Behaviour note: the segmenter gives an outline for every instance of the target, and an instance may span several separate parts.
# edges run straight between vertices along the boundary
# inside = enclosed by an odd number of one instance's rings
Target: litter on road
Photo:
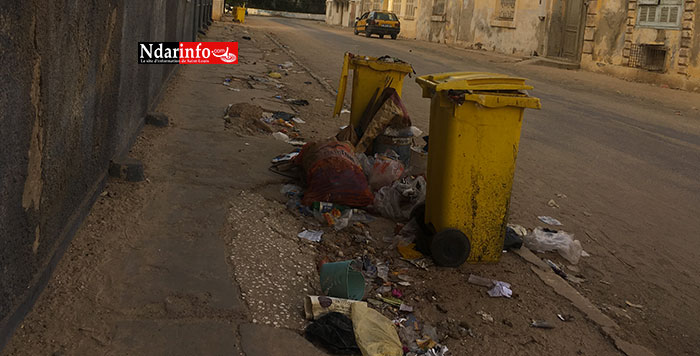
[[[563,257],[572,264],[577,264],[583,253],[583,249],[579,240],[575,240],[573,235],[561,230],[555,230],[537,227],[533,230],[531,234],[526,235],[524,239],[525,246],[532,250],[541,252],[556,251]]]
[[[553,329],[556,327],[555,326],[546,321],[542,320],[533,320],[531,324],[530,325],[531,327],[545,329]]]
[[[298,234],[298,237],[314,242],[320,242],[323,234],[323,231],[311,230],[304,230]]]
[[[546,224],[551,225],[557,226],[561,226],[562,224],[560,221],[552,217],[548,216],[538,216],[538,219]]]

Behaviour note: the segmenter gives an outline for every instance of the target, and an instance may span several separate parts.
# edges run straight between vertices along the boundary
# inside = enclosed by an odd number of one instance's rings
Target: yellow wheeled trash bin
[[[234,15],[233,21],[236,22],[243,23],[245,22],[245,18],[246,10],[245,6],[235,6],[237,7],[233,7],[233,17]]]
[[[367,107],[375,96],[379,97],[387,86],[394,88],[399,96],[401,96],[404,77],[413,71],[412,65],[387,56],[377,58],[373,57],[354,55],[346,52],[334,110],[334,116],[339,115],[342,109],[346,89],[349,70],[353,69],[353,80],[351,96],[350,123],[357,128]]]
[[[502,251],[524,108],[541,108],[539,99],[529,96],[525,90],[533,89],[522,79],[494,73],[455,72],[421,76],[415,80],[423,89],[423,97],[431,99],[427,177],[427,192],[424,212],[420,209],[414,212],[419,224],[429,234],[424,243],[437,263],[444,266],[458,266],[467,261],[471,263],[498,262]]]

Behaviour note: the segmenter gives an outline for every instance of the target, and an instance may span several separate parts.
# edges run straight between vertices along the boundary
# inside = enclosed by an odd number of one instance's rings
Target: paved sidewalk
[[[269,136],[241,136],[225,128],[223,113],[228,104],[234,102],[250,102],[279,94],[275,89],[229,91],[221,82],[233,73],[265,75],[267,69],[260,46],[273,46],[260,34],[252,43],[241,39],[242,27],[233,28],[230,23],[215,23],[203,40],[214,41],[241,40],[240,57],[246,60],[235,67],[222,65],[183,65],[170,84],[159,109],[171,117],[171,126],[164,129],[146,127],[132,151],[132,156],[143,160],[148,181],[134,184],[111,181],[59,266],[52,280],[35,307],[4,351],[5,355],[189,355],[322,355],[297,332],[265,325],[249,324],[248,308],[242,299],[229,258],[230,253],[222,233],[228,225],[229,201],[243,190],[253,190],[273,184],[277,190],[282,178],[268,171],[269,158],[290,150],[290,146]]]

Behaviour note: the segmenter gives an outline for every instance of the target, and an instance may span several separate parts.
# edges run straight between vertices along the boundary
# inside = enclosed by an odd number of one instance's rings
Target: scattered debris
[[[504,241],[503,250],[521,249],[523,242],[523,237],[519,233],[509,226],[507,226]]]
[[[511,285],[508,283],[500,281],[495,281],[494,286],[491,290],[488,291],[489,296],[494,297],[504,297],[511,298],[512,294],[512,290],[510,289]]]
[[[273,71],[273,72],[268,73],[268,75],[270,78],[277,79],[281,79],[282,77],[282,75],[280,73],[276,72]]]
[[[342,114],[349,114],[350,112],[350,110],[344,109],[343,109],[339,112]]]
[[[247,40],[251,40],[251,37],[249,36],[242,36],[243,39]]]
[[[469,283],[476,285],[482,286],[488,288],[492,288],[495,284],[494,280],[481,277],[476,275],[470,274],[468,280]]]
[[[560,320],[565,322],[569,322],[574,320],[574,318],[572,315],[568,314],[557,314],[557,316]]]
[[[508,227],[512,229],[516,234],[522,237],[526,236],[528,234],[528,230],[524,227],[520,225],[516,224],[508,223],[507,226]]]
[[[303,99],[287,99],[286,101],[294,105],[301,106],[305,106],[309,105],[309,102],[307,100]]]
[[[332,312],[323,316],[306,327],[304,335],[307,340],[318,344],[333,354],[355,354],[360,350],[355,339],[355,335],[352,320],[345,315],[340,313]]]
[[[399,306],[399,310],[403,312],[413,312],[413,307],[403,303]]]
[[[281,132],[274,132],[272,136],[276,139],[284,142],[288,142],[290,140],[289,136]]]
[[[363,355],[366,356],[380,355],[385,356],[403,356],[403,350],[402,345],[393,323],[379,312],[375,310],[359,304],[353,304],[351,308],[352,322],[357,343]]]
[[[548,216],[538,216],[538,219],[543,222],[549,225],[560,226],[563,224],[558,220],[552,217]]]
[[[585,279],[574,276],[569,274],[567,278],[567,280],[577,284],[580,284],[585,282]]]
[[[476,314],[481,316],[482,318],[482,320],[489,322],[494,322],[494,321],[493,317],[489,314],[483,311],[477,311]]]
[[[279,155],[272,159],[272,163],[278,163],[290,161],[294,159],[299,153],[299,151],[295,151],[290,153]]]
[[[421,176],[403,178],[394,182],[391,186],[386,186],[382,188],[375,194],[373,206],[380,214],[388,218],[400,221],[409,219],[411,212],[416,206],[421,204],[425,201],[426,187],[426,180]]]
[[[416,260],[424,257],[422,253],[418,251],[414,250],[416,245],[415,243],[406,244],[401,243],[397,244],[397,246],[398,251],[405,260]]]
[[[322,265],[319,272],[321,289],[327,295],[332,297],[343,298],[354,300],[360,300],[364,297],[365,280],[361,272],[361,268],[356,267],[353,260],[345,260],[347,261],[332,262],[326,263]]]
[[[447,346],[438,344],[432,348],[426,351],[425,355],[428,356],[446,356],[449,350]]]
[[[531,324],[530,325],[531,327],[545,329],[553,329],[555,328],[554,325],[553,325],[546,321],[542,320],[533,320]]]
[[[525,245],[532,250],[544,252],[556,250],[563,257],[572,264],[577,264],[579,261],[583,251],[581,244],[579,240],[575,240],[573,235],[566,232],[537,227],[529,234],[524,239]]]
[[[511,285],[508,283],[500,281],[490,279],[471,274],[469,275],[468,281],[469,283],[489,288],[488,294],[492,297],[505,297],[510,298],[512,295]]]
[[[357,303],[366,304],[365,302],[353,300],[323,296],[307,296],[304,301],[305,318],[309,320],[314,320],[318,319],[322,316],[331,312],[335,312],[350,316],[351,308],[352,304]]]
[[[547,204],[549,206],[553,208],[560,208],[560,206],[552,199],[550,199]],[[554,224],[557,225],[561,225],[559,224]]]
[[[557,265],[552,261],[548,259],[545,259],[545,261],[552,269],[556,274],[565,279],[569,278],[568,277],[566,273]]]
[[[625,301],[625,303],[627,306],[639,309],[643,309],[644,308],[643,306],[639,304],[635,304],[629,301]]]
[[[323,234],[323,231],[311,230],[304,230],[298,234],[298,237],[314,242],[320,242]]]
[[[405,169],[404,164],[398,160],[400,156],[391,150],[391,153],[383,154],[375,154],[372,161],[371,160],[372,167],[370,171],[365,170],[365,172],[368,176],[368,181],[373,190],[377,190],[383,187],[390,185],[401,177]]]
[[[310,143],[304,146],[300,154],[295,161],[302,166],[306,174],[306,180],[308,187],[304,195],[303,202],[305,206],[317,201],[327,201],[352,207],[363,207],[369,205],[374,199],[365,176],[359,163],[355,157],[352,145],[346,142],[338,142],[334,137],[327,140],[315,143]]]

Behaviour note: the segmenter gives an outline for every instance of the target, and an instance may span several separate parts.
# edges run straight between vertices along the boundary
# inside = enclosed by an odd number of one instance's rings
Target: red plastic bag
[[[403,163],[384,154],[376,154],[374,162],[369,177],[369,184],[373,190],[378,190],[383,187],[390,185],[401,177],[405,169]]]
[[[299,155],[295,158],[295,162],[301,165],[306,175],[307,188],[301,204],[309,205],[315,202],[329,202],[354,207],[364,207],[371,204],[373,200],[373,195],[370,189],[365,175],[355,155],[353,146],[347,142],[339,142],[334,138],[324,141],[308,144],[303,147]]]

